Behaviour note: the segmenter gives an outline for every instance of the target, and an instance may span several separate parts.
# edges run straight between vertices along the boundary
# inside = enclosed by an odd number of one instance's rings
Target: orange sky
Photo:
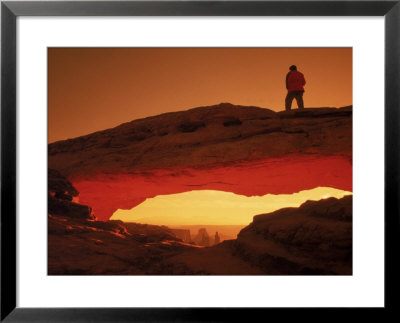
[[[166,112],[184,110],[194,107],[212,105],[224,102],[242,105],[254,105],[279,111],[284,109],[285,87],[285,77],[290,65],[295,64],[305,76],[307,82],[304,95],[305,107],[338,107],[352,104],[352,48],[347,48],[48,48],[48,142],[76,137],[112,127],[135,119]],[[292,106],[297,107],[295,101]]]
[[[307,190],[292,194],[288,194],[256,196],[248,197],[228,192],[209,190],[195,190],[182,193],[166,195],[159,195],[153,198],[146,199],[146,201],[130,210],[124,210],[118,209],[111,218],[111,220],[121,220],[125,222],[134,222],[161,225],[199,225],[203,224],[212,225],[247,225],[251,223],[254,215],[272,212],[283,207],[298,207],[307,200],[318,200],[331,197],[342,198],[343,196],[351,194],[351,192],[325,187],[319,187],[311,190]]]

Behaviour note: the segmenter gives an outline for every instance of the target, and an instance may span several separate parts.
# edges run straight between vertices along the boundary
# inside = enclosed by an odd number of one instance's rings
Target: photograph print
[[[48,275],[353,275],[352,184],[352,48],[194,48],[100,48],[50,47],[48,54]]]

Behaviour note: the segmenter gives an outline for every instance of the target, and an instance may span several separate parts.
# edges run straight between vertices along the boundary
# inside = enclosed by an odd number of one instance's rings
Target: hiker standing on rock
[[[292,101],[295,97],[299,110],[304,108],[303,96],[304,90],[304,86],[306,83],[303,73],[297,71],[297,66],[293,65],[289,68],[290,70],[286,77],[286,87],[288,91],[285,101],[285,110],[291,110]]]

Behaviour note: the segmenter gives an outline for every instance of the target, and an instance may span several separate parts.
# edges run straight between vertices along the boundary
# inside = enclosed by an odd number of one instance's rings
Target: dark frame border
[[[251,321],[260,316],[269,319],[266,315],[277,314],[285,318],[289,315],[298,319],[298,314],[317,314],[313,308],[302,309],[236,308],[114,308],[16,308],[16,302],[16,109],[16,20],[18,16],[384,16],[385,20],[385,260],[385,307],[381,309],[364,309],[363,312],[370,318],[382,319],[382,315],[395,311],[398,304],[399,278],[396,265],[399,252],[400,217],[399,170],[400,156],[399,131],[400,111],[400,0],[360,1],[276,1],[198,1],[191,1],[48,1],[1,1],[1,8],[1,296],[1,321],[14,322],[86,322],[90,321],[103,322],[194,322],[211,321],[216,322]],[[338,314],[337,309],[323,309],[332,318]],[[357,309],[344,309],[349,315]]]

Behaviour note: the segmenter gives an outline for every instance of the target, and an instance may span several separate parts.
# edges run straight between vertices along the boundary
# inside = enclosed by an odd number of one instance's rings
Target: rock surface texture
[[[247,261],[264,270],[269,274],[352,274],[352,196],[346,196],[341,199],[331,198],[318,201],[307,201],[298,208],[284,208],[268,214],[264,214],[255,216],[252,223],[240,232],[234,246],[239,255]]]
[[[62,194],[62,198],[52,196],[52,185],[49,189],[49,201],[48,230],[48,275],[304,275],[308,274],[347,275],[352,274],[352,196],[347,196],[341,199],[332,198],[319,201],[307,201],[298,208],[284,208],[271,213],[255,216],[252,223],[241,231],[236,240],[226,240],[209,248],[184,242],[169,227],[114,221],[98,221],[90,212],[91,208],[71,201]],[[53,181],[67,196],[69,191],[79,195],[71,183],[56,172],[51,171]]]
[[[187,111],[169,113],[125,123],[117,127],[76,138],[48,144],[49,166],[68,178],[80,194],[79,202],[89,205],[98,219],[107,221],[117,209],[129,209],[154,196],[166,194],[179,193],[195,189],[209,189],[222,190],[244,195],[287,194],[321,186],[325,186],[352,191],[352,107],[307,109],[277,112],[257,107],[245,107],[224,103],[215,106],[195,108]]]
[[[171,266],[163,263],[163,259],[178,254],[183,250],[197,248],[181,241],[168,227],[133,223],[124,223],[120,221],[99,221],[92,215],[90,207],[72,201],[71,193],[76,198],[79,194],[69,181],[56,171],[49,169],[49,198],[48,221],[48,275],[124,275],[165,274],[172,273]],[[173,273],[182,274],[193,274],[197,273],[183,266],[175,266]],[[55,197],[54,191],[59,192],[60,197]]]

